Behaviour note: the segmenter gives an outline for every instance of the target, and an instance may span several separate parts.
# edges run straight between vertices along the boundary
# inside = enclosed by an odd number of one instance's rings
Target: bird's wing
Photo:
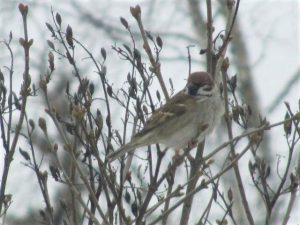
[[[155,111],[153,113],[146,123],[143,129],[128,143],[122,146],[117,150],[113,152],[108,155],[108,160],[112,161],[118,158],[126,153],[131,151],[145,144],[145,139],[148,139],[147,134],[152,130],[160,126],[164,126],[167,123],[174,119],[183,114],[187,111],[186,105],[186,101],[192,100],[192,97],[180,92],[174,96],[164,105]]]
[[[167,123],[185,113],[186,113],[187,109],[185,102],[190,100],[194,97],[185,94],[182,92],[180,92],[174,96],[164,105],[155,111],[153,113],[151,117],[147,120],[146,124],[142,130],[135,136],[138,137],[145,135],[150,131],[155,128],[162,126]]]

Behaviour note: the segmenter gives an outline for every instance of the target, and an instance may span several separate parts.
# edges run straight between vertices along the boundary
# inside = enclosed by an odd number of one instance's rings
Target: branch
[[[232,16],[229,17],[226,29],[226,33],[225,40],[224,40],[222,45],[217,55],[217,59],[218,59],[223,55],[225,54],[227,47],[231,38],[231,36],[236,19],[239,7],[240,0],[237,0],[234,11]],[[230,11],[231,12],[233,7],[234,3],[234,1],[230,1],[230,2],[228,5],[228,7]]]
[[[199,144],[198,145],[196,154],[195,158],[190,159],[190,164],[191,168],[190,169],[189,182],[186,189],[186,195],[196,188],[195,187],[201,175],[200,168],[203,164],[203,154],[205,143],[204,141]],[[191,195],[190,197],[186,198],[185,202],[184,202],[181,216],[180,225],[187,225],[188,223],[192,205],[193,201],[193,199],[195,195]]]
[[[163,92],[166,100],[168,101],[169,99],[169,95],[164,82],[161,72],[160,63],[155,60],[153,55],[149,44],[147,39],[145,30],[144,29],[141,17],[141,10],[139,5],[138,5],[134,7],[130,7],[130,10],[132,15],[136,20],[138,24],[142,38],[144,42],[143,47],[147,54],[151,64],[152,65],[154,74],[157,76],[159,82]]]
[[[212,63],[213,55],[214,54],[212,50],[212,44],[213,28],[212,13],[211,0],[206,0],[207,10],[207,72],[213,75],[213,79],[215,75],[213,72],[213,67]]]
[[[229,141],[233,139],[232,127],[232,123],[229,117],[229,109],[228,105],[229,105],[228,99],[227,86],[227,73],[228,65],[229,65],[225,59],[223,66],[221,68],[223,85],[225,104],[225,119],[227,127]],[[239,168],[238,162],[236,162],[236,163],[233,168],[234,168],[234,171],[238,185],[238,187],[244,208],[248,221],[251,225],[254,225],[254,222],[252,214],[250,210],[242,180]],[[230,144],[231,154],[233,158],[236,154],[234,146],[233,143]]]
[[[291,212],[295,202],[296,198],[297,188],[292,187],[292,189],[291,193],[290,198],[286,212],[283,219],[282,225],[287,225],[288,223],[288,221],[290,217]]]
[[[22,16],[24,32],[24,38],[20,38],[19,42],[22,46],[24,50],[24,63],[23,82],[21,86],[22,105],[21,106],[19,119],[16,126],[14,137],[11,144],[9,152],[5,155],[4,164],[4,168],[3,170],[0,191],[0,213],[1,213],[5,198],[5,192],[7,181],[8,174],[9,170],[15,151],[18,141],[25,115],[26,106],[27,100],[28,95],[30,94],[30,89],[29,91],[31,80],[29,72],[29,49],[33,43],[33,39],[28,39],[27,21],[28,7],[27,5],[19,4],[19,10]]]
[[[203,182],[201,182],[200,186],[196,187],[194,190],[187,194],[180,200],[175,203],[168,211],[164,212],[157,218],[149,223],[148,225],[154,225],[158,223],[165,215],[169,214],[178,207],[185,202],[185,200],[191,196],[192,195],[194,195],[206,187],[213,181],[217,179],[230,170],[243,155],[250,149],[251,145],[251,143],[248,143],[248,144],[241,153],[238,154],[230,163],[230,164],[217,174],[208,180],[207,181],[203,180]]]

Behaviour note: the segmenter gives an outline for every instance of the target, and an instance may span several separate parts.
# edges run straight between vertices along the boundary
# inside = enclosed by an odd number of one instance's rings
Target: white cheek
[[[188,94],[188,88],[186,86],[183,91],[185,94]]]

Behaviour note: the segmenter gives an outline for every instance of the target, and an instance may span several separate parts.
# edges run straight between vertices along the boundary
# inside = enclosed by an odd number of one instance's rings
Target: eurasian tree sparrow
[[[164,105],[157,109],[148,120],[142,130],[134,136],[132,140],[107,156],[111,162],[128,152],[132,151],[136,148],[157,143],[162,144],[169,148],[172,148],[176,150],[186,147],[191,143],[200,142],[204,140],[205,136],[211,132],[220,119],[224,112],[224,103],[223,103],[219,88],[215,84],[210,74],[206,72],[195,72],[190,74],[186,87],[175,95]]]

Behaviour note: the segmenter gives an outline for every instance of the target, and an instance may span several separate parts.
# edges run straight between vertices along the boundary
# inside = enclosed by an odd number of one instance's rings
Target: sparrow
[[[112,161],[133,150],[140,147],[158,143],[164,145],[168,148],[172,148],[176,150],[189,146],[190,143],[195,143],[203,141],[207,134],[211,132],[224,113],[224,104],[221,95],[220,90],[209,73],[205,72],[194,72],[189,75],[185,88],[176,94],[171,98],[162,106],[153,112],[153,113],[146,123],[142,130],[135,135],[130,142],[122,146],[117,150],[111,153],[107,156],[109,161]]]

